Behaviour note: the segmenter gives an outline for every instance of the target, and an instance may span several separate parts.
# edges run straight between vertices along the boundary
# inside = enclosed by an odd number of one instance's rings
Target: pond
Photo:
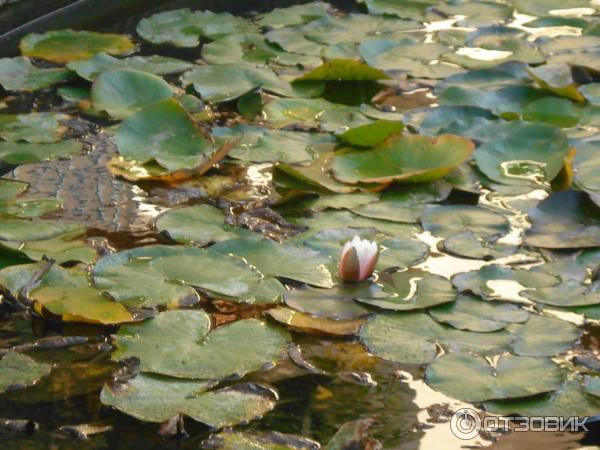
[[[0,86],[0,449],[338,449],[581,448],[599,445],[597,416],[600,411],[600,283],[600,2],[585,0],[455,0],[259,1],[116,1],[100,9],[94,1],[54,1],[34,13],[28,0],[0,6]]]

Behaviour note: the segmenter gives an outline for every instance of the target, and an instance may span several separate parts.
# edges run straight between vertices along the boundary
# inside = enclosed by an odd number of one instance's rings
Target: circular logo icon
[[[453,435],[462,440],[469,440],[475,438],[481,430],[482,426],[482,422],[480,416],[475,410],[468,408],[461,408],[454,413],[450,422],[450,427]]]

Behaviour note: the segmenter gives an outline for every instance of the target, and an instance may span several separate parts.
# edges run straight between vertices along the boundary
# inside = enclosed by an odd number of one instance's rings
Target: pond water
[[[379,0],[312,2],[274,0],[255,2],[213,1],[115,2],[104,9],[83,0],[29,24],[21,13],[30,2],[0,6],[1,47],[0,156],[0,448],[15,449],[375,449],[532,448],[567,449],[599,445],[595,421],[578,430],[519,431],[515,420],[470,435],[455,430],[457,412],[466,408],[479,419],[501,417],[586,417],[600,414],[599,308],[600,220],[600,3],[586,0],[483,1]],[[352,283],[368,262],[360,250],[342,259],[342,247],[356,235],[377,243],[378,259],[369,278]]]

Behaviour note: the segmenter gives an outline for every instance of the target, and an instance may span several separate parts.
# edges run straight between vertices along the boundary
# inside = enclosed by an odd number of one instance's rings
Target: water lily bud
[[[352,240],[347,242],[343,247],[339,265],[339,277],[346,282],[362,282],[371,276],[378,260],[379,252],[377,244],[368,240],[355,236]]]

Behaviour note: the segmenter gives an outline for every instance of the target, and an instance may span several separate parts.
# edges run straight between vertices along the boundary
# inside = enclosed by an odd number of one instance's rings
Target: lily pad
[[[10,351],[4,355],[0,363],[0,393],[11,391],[33,385],[41,378],[49,374],[52,369],[52,365],[44,363],[39,363],[26,355]]]
[[[257,288],[262,278],[261,274],[252,268],[238,256],[230,256],[226,254],[220,253],[213,248],[208,249],[188,248],[183,252],[154,259],[148,264],[151,268],[161,273],[172,282],[179,282],[206,290],[215,294],[219,294],[231,297],[250,297],[253,290]]]
[[[114,360],[120,360],[135,356],[141,359],[141,371],[181,378],[200,379],[219,379],[235,375],[240,377],[249,372],[260,370],[264,366],[280,359],[290,339],[287,333],[255,319],[246,319],[222,326],[210,332],[210,317],[204,312],[195,310],[185,311],[181,310],[164,312],[141,324],[122,327],[114,337],[116,349],[112,356]],[[162,345],[168,337],[169,346]]]
[[[101,52],[86,60],[73,61],[67,64],[68,68],[74,71],[81,77],[89,81],[93,81],[100,73],[111,70],[124,69],[129,69],[141,71],[157,75],[165,75],[177,73],[190,69],[195,65],[183,60],[156,55],[144,56],[132,56],[125,58],[116,58],[108,54]]]
[[[124,35],[86,31],[77,31],[70,29],[48,31],[41,34],[32,33],[25,36],[20,43],[20,49],[23,56],[43,59],[58,63],[63,63],[90,58],[101,51],[113,55],[127,55],[136,50],[136,46],[128,36]]]
[[[45,69],[34,66],[28,58],[19,57],[13,58],[0,58],[0,84],[5,90],[13,91],[26,90],[26,91],[42,89],[68,80],[72,77],[72,73],[68,70],[61,68],[51,68]]]
[[[583,101],[584,97],[577,89],[578,85],[573,79],[571,69],[567,64],[548,64],[527,69],[533,79],[543,88],[550,90],[560,96],[579,102]]]
[[[215,244],[212,249],[223,254],[232,254],[241,257],[265,275],[269,276],[287,278],[306,283],[318,287],[329,288],[333,286],[332,276],[326,266],[330,262],[329,258],[323,256],[317,252],[309,249],[288,244],[281,244],[262,238],[239,238]]]
[[[488,240],[495,240],[509,231],[509,222],[503,215],[488,209],[479,206],[465,205],[437,205],[433,206],[429,206],[421,216],[421,222],[425,230],[436,236],[447,238],[462,232],[469,231],[480,238]]]
[[[348,183],[368,182],[375,183],[386,183],[394,181],[405,182],[421,182],[432,181],[442,178],[458,165],[467,159],[474,149],[474,145],[470,140],[452,135],[444,135],[434,138],[416,135],[401,135],[393,137],[371,150],[364,152],[352,152],[333,157],[331,168],[334,175],[338,180]]]
[[[529,313],[523,309],[515,305],[499,302],[485,302],[473,296],[459,296],[455,302],[440,306],[429,310],[430,314],[436,321],[446,323],[458,329],[463,330],[479,332],[492,332],[506,328],[508,324],[526,322],[529,318]]]
[[[233,100],[249,92],[259,88],[276,94],[291,97],[318,94],[322,91],[322,86],[309,85],[308,89],[295,88],[289,83],[279,78],[271,69],[251,67],[237,64],[224,64],[220,65],[203,65],[183,75],[182,80],[183,85],[192,85],[205,101],[217,103]]]
[[[374,81],[390,78],[383,71],[374,68],[362,62],[350,59],[334,59],[295,79],[295,82],[310,81]]]
[[[80,154],[82,151],[82,147],[81,143],[71,140],[64,140],[56,143],[36,143],[14,142],[0,142],[0,160],[9,164],[28,164],[66,158]]]
[[[234,141],[241,139],[236,146],[229,152],[228,156],[245,161],[258,162],[266,162],[277,161],[291,164],[306,163],[312,161],[316,156],[315,148],[320,146],[333,147],[334,139],[329,134],[306,133],[278,130],[268,130],[257,126],[237,125],[231,128],[223,127],[212,128],[213,136],[218,142]]]
[[[361,329],[360,338],[370,352],[382,358],[401,363],[412,364],[426,364],[431,362],[437,354],[437,346],[441,345],[445,349],[455,352],[470,352],[488,356],[502,353],[510,349],[511,335],[503,330],[491,333],[484,333],[468,332],[445,327],[437,323],[426,313],[413,312],[398,314],[379,314],[371,317]]]
[[[198,45],[200,36],[204,36],[210,39],[214,39],[224,35],[255,31],[255,25],[243,18],[234,16],[228,13],[214,13],[210,11],[201,11],[191,12],[188,8],[159,13],[143,19],[138,23],[136,31],[144,40],[156,44],[170,44],[179,47],[194,47]]]
[[[397,122],[386,120],[378,120],[373,123],[353,128],[346,131],[338,136],[341,139],[351,145],[361,147],[373,147],[382,143],[393,134],[400,133],[404,128],[404,124],[401,122]]]
[[[5,140],[10,142],[25,141],[32,143],[52,143],[60,140],[62,136],[66,131],[66,127],[60,123],[69,118],[66,115],[47,112],[41,113],[19,114],[16,115],[6,114],[0,114],[0,137]]]
[[[113,117],[121,119],[125,118],[145,107],[164,99],[170,98],[173,94],[171,86],[159,77],[145,72],[131,69],[117,69],[103,72],[94,80],[91,91],[91,99],[95,109],[106,112]]]
[[[519,398],[555,391],[559,389],[563,380],[563,375],[560,367],[549,359],[525,357],[510,355],[500,356],[497,365],[493,366],[485,359],[481,357],[467,354],[447,354],[438,358],[428,367],[425,375],[427,383],[435,389],[440,391],[449,396],[463,401],[474,402],[489,400]]]
[[[355,107],[332,103],[322,99],[288,98],[290,99],[277,99],[269,102],[264,108],[264,114],[267,121],[279,129],[294,124],[298,124],[304,127],[315,128],[320,127],[323,131],[343,132],[349,129],[373,122],[363,114]]]
[[[311,334],[319,334],[335,336],[350,336],[358,334],[360,328],[364,321],[360,319],[341,320],[324,318],[317,318],[310,315],[299,312],[289,308],[280,307],[278,308],[270,309],[267,313],[270,317],[294,330]]]
[[[218,434],[214,434],[201,444],[203,448],[218,450],[260,449],[263,450],[320,450],[320,444],[307,438],[300,436],[276,432],[260,433],[251,433],[243,432],[225,431]]]
[[[355,299],[363,303],[385,309],[401,311],[420,309],[455,301],[456,294],[450,281],[438,275],[432,274],[416,269],[409,269],[403,272],[385,273],[381,274],[377,283],[382,289],[375,289],[367,295],[358,297]]]
[[[558,416],[565,417],[577,417],[594,416],[600,407],[600,400],[593,396],[586,393],[582,387],[579,379],[572,379],[565,382],[559,390],[542,396],[538,396],[527,399],[508,401],[488,401],[484,403],[485,409],[495,414],[508,415],[516,414],[528,417],[540,416],[543,417]]]
[[[555,318],[543,316],[533,316],[524,324],[507,326],[508,331],[512,333],[515,337],[512,346],[516,354],[524,356],[553,356],[568,351],[573,345],[581,333],[577,326],[563,320]]]
[[[225,222],[225,216],[221,210],[209,205],[199,205],[190,207],[173,209],[158,217],[155,225],[158,230],[166,234],[173,239],[185,243],[190,243],[201,246],[217,241],[221,241],[236,237],[235,233],[228,231]]]
[[[370,313],[370,310],[364,306],[352,300],[355,295],[363,289],[357,286],[342,285],[331,289],[316,289],[312,288],[296,289],[286,292],[284,296],[284,300],[287,305],[296,310],[314,317],[339,320],[346,320],[357,319]]]
[[[166,99],[151,105],[128,117],[120,126],[116,135],[117,146],[120,154],[126,158],[143,162],[147,162],[153,159],[169,170],[175,170],[185,168],[193,168],[198,166],[203,156],[207,155],[212,149],[210,141],[203,136],[181,104],[175,99]]]
[[[277,398],[275,391],[261,385],[246,383],[211,391],[207,390],[214,386],[214,382],[185,380],[145,374],[140,374],[123,384],[105,385],[101,393],[100,399],[103,404],[113,407],[140,420],[151,422],[165,422],[178,414],[182,414],[214,428],[221,428],[235,425],[258,418],[274,408]]]
[[[303,24],[322,17],[327,16],[330,9],[330,4],[323,2],[316,1],[310,3],[282,8],[276,8],[260,16],[258,19],[259,26],[277,28]]]
[[[533,225],[525,234],[525,243],[537,247],[558,249],[596,247],[600,246],[600,222],[598,222],[599,212],[598,206],[593,203],[585,193],[574,191],[566,191],[552,194],[529,211],[529,217]]]

